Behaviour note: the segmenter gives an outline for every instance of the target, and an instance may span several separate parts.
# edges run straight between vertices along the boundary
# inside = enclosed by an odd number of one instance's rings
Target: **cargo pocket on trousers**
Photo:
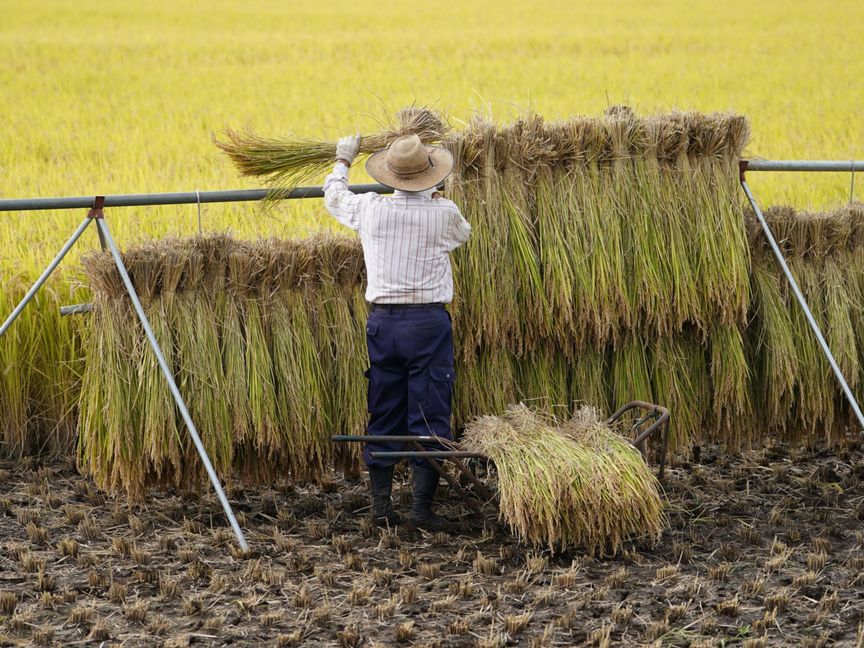
[[[367,413],[371,413],[371,376],[371,367],[366,369],[363,373],[367,383]]]
[[[453,367],[443,366],[434,366],[429,368],[429,388],[427,414],[431,416],[449,416],[451,412],[451,406],[455,376],[455,372]]]

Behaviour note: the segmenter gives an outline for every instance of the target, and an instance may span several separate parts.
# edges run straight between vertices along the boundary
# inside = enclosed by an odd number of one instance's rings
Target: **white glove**
[[[338,141],[336,149],[336,159],[345,161],[349,165],[351,164],[359,152],[361,136],[358,134],[343,137]]]

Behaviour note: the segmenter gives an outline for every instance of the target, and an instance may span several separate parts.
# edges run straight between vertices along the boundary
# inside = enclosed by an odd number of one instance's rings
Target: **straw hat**
[[[371,155],[366,162],[366,169],[370,176],[379,182],[395,189],[412,192],[422,191],[435,187],[449,175],[454,165],[453,158],[450,152],[440,147],[423,145],[417,134],[400,137],[393,141],[389,147]]]

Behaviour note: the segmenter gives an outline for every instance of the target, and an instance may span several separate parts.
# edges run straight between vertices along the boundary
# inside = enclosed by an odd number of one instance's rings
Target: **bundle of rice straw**
[[[800,308],[767,245],[760,226],[752,214],[748,214],[747,223],[752,259],[752,281],[754,288],[749,326],[746,332],[750,342],[748,361],[754,372],[753,382],[755,403],[773,436],[789,441],[811,443],[820,438],[830,443],[842,442],[848,430],[856,430],[857,424],[839,390],[829,364],[818,345]],[[864,359],[864,326],[861,311],[864,300],[862,261],[864,257],[864,204],[854,203],[836,210],[823,213],[797,212],[789,207],[766,208],[765,216],[847,382],[861,399],[862,387],[861,364]]]
[[[286,192],[304,183],[316,180],[333,165],[337,142],[291,137],[279,139],[262,137],[249,130],[244,132],[226,128],[223,134],[224,139],[213,138],[214,144],[230,158],[243,175],[267,178],[272,188]],[[438,112],[429,108],[410,106],[398,111],[395,122],[386,126],[383,131],[363,136],[360,145],[360,156],[366,155],[387,147],[394,140],[401,136],[415,134],[426,144],[438,143],[450,129],[444,117]]]
[[[590,554],[614,555],[627,539],[643,538],[656,542],[664,526],[659,484],[639,453],[630,443],[601,421],[594,408],[581,407],[570,420],[561,421],[520,404],[510,406],[502,416],[482,416],[468,424],[461,443],[466,450],[483,454],[493,462],[497,472],[501,519],[523,540],[535,546],[545,546],[554,551],[582,547]]]
[[[360,378],[366,365],[362,257],[357,239],[331,235],[291,240],[239,241],[221,233],[156,241],[123,252],[123,258],[160,345],[216,469],[223,475],[234,475],[248,483],[269,482],[280,476],[299,482],[325,481],[334,465],[350,473],[359,469],[359,455],[353,447],[337,454],[328,437],[335,430],[361,434],[365,426],[365,386]],[[208,482],[153,354],[141,338],[141,331],[110,255],[97,252],[82,258],[94,292],[94,310],[84,342],[87,365],[80,393],[79,467],[105,489],[124,490],[131,499],[141,498],[150,486],[198,489]]]

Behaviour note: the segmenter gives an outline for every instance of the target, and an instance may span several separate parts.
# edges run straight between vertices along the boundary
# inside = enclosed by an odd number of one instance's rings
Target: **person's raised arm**
[[[471,233],[471,226],[461,213],[457,205],[451,201],[447,200],[449,222],[445,239],[445,245],[450,252],[469,240]]]
[[[360,134],[341,138],[337,144],[336,155],[336,163],[332,173],[326,177],[323,189],[326,210],[339,222],[355,231],[359,229],[361,208],[360,197],[352,193],[348,188],[348,172],[351,164],[359,152],[360,140]]]

